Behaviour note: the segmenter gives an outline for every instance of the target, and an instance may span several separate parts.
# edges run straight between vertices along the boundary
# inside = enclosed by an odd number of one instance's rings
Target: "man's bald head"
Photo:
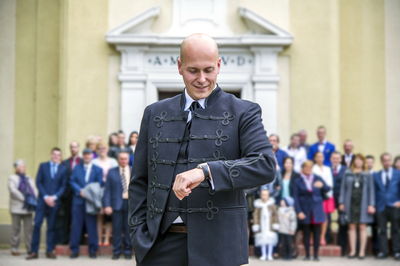
[[[218,52],[218,47],[214,39],[207,35],[198,33],[189,36],[183,40],[180,49],[180,56],[178,59],[178,69],[183,78],[187,93],[195,100],[206,98],[210,95],[216,86],[217,76],[219,73],[221,61]]]
[[[195,33],[185,38],[182,42],[180,46],[180,59],[183,63],[185,56],[189,54],[194,50],[198,51],[201,50],[211,55],[215,56],[216,61],[219,57],[219,55],[218,46],[216,42],[213,38],[206,34],[200,33]]]

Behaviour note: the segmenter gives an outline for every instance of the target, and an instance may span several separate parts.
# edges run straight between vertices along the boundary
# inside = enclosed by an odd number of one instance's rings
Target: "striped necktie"
[[[122,168],[121,173],[121,180],[123,189],[123,193],[126,193],[128,189],[126,179],[126,173],[125,168]]]

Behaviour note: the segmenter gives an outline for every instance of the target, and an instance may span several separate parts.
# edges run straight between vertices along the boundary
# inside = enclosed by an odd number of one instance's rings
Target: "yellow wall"
[[[14,137],[14,128],[15,84],[15,28],[16,20],[15,16],[16,10],[16,4],[14,0],[4,0],[0,2],[0,61],[0,159],[0,195],[3,195],[0,198],[0,224],[2,224],[9,221],[9,216],[5,208],[8,208],[8,197],[7,180],[12,170],[12,166],[14,153],[14,147],[13,143]]]
[[[340,27],[341,31],[340,40],[341,54],[340,59],[341,77],[340,81],[341,87],[341,118],[340,122],[341,130],[341,139],[350,138],[354,140],[357,152],[370,153],[377,155],[386,150],[386,118],[385,107],[386,103],[385,94],[385,79],[384,58],[385,54],[384,17],[384,0],[352,0],[354,1],[341,0],[340,19]]]
[[[83,144],[87,136],[95,134],[99,135],[105,138],[107,134],[107,100],[108,92],[107,88],[108,84],[108,56],[110,49],[105,40],[105,34],[108,28],[107,20],[108,14],[108,0],[89,0],[81,1],[67,0],[62,2],[61,9],[61,38],[62,42],[60,46],[60,110],[62,110],[59,115],[59,144],[66,150],[69,142],[73,140],[77,140]]]
[[[340,119],[339,115],[340,101],[339,97],[340,93],[340,87],[339,80],[340,76],[339,67],[339,32],[338,17],[339,9],[337,1],[305,0],[307,1],[290,1],[290,31],[294,37],[294,41],[288,52],[291,61],[290,70],[291,94],[290,98],[291,110],[291,133],[303,128],[307,130],[309,134],[309,142],[316,141],[315,130],[319,125],[325,125],[328,130],[328,139],[336,143],[340,140]]]
[[[58,91],[59,75],[58,68],[59,30],[58,1],[50,0],[24,1],[17,1],[16,55],[16,96],[14,149],[16,158],[23,158],[27,160],[29,174],[34,176],[38,162],[48,159],[50,149],[58,143],[58,104],[59,96]]]

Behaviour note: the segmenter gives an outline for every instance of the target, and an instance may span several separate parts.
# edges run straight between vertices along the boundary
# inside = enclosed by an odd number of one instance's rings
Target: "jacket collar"
[[[217,85],[215,89],[212,92],[205,100],[205,107],[209,107],[213,105],[217,100],[222,91],[222,90],[217,83]],[[181,95],[180,103],[182,112],[184,110],[186,103],[186,99],[185,90],[184,90]]]

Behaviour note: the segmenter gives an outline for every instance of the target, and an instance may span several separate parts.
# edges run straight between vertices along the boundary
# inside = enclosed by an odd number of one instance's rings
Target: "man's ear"
[[[220,71],[221,61],[221,57],[219,57],[217,63],[218,75]]]
[[[178,70],[179,74],[182,75],[183,69],[183,65],[182,61],[180,57],[179,56],[177,60]]]

